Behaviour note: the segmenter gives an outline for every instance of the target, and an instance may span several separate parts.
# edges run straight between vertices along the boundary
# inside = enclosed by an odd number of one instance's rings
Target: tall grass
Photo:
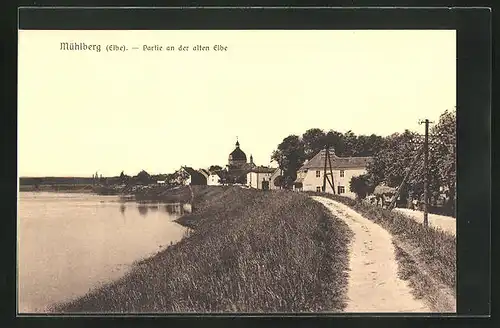
[[[194,213],[180,219],[179,222],[194,229],[188,237],[153,257],[139,262],[132,272],[117,282],[109,284],[74,301],[54,307],[55,312],[91,312],[126,313],[149,312],[294,312],[341,311],[345,306],[348,263],[348,244],[351,233],[342,221],[331,216],[324,207],[304,195],[288,192],[266,192],[236,188],[208,188],[194,189],[196,208]]]
[[[342,196],[322,193],[312,193],[308,194],[326,197],[340,202],[350,207],[372,221],[380,225],[392,234],[394,243],[396,247],[396,258],[399,264],[402,278],[409,280],[414,290],[416,296],[428,298],[434,307],[442,310],[442,300],[437,299],[436,293],[440,293],[443,286],[448,289],[450,294],[456,297],[456,237],[448,233],[430,228],[426,228],[421,224],[399,213],[368,204]]]

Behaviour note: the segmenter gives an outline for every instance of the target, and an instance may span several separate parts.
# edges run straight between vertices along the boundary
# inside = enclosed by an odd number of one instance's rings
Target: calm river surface
[[[35,193],[21,192],[19,197],[18,216],[18,313],[44,312],[49,305],[81,296],[99,285],[121,277],[127,272],[135,261],[152,255],[171,243],[180,241],[187,229],[171,221],[180,216],[179,207],[165,204],[151,204],[143,205],[132,202],[123,203],[115,196],[101,196],[89,194]]]

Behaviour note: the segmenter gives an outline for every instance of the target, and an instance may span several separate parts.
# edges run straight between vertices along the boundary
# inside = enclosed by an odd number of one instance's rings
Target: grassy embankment
[[[82,298],[55,307],[53,311],[72,312],[111,312],[116,313],[161,312],[282,312],[341,311],[345,306],[345,296],[347,283],[349,228],[340,220],[331,216],[324,207],[304,195],[290,192],[267,192],[230,187],[194,187],[195,203],[195,212],[178,220],[178,222],[195,229],[189,236],[151,258],[139,262],[130,273],[121,279],[91,292]]]
[[[456,283],[456,239],[453,235],[437,230],[425,227],[421,224],[399,213],[341,196],[321,193],[309,193],[329,198],[340,202],[350,207],[367,218],[380,225],[392,234],[396,252],[396,258],[399,264],[401,279],[408,280],[416,297],[425,299],[434,311],[455,311]]]

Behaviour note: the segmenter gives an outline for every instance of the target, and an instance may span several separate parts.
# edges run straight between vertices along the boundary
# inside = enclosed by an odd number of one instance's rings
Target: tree
[[[340,156],[344,153],[345,144],[344,139],[342,133],[335,131],[331,130],[325,135],[325,139],[323,143],[323,147],[327,144],[329,145],[328,146],[334,150],[336,154]]]
[[[220,170],[218,173],[219,179],[220,177],[219,183],[223,185],[225,185],[229,183],[229,178],[226,170]]]
[[[351,191],[353,191],[359,199],[363,199],[369,194],[373,193],[375,186],[371,180],[370,179],[369,175],[365,174],[363,175],[351,177],[350,186]]]
[[[417,138],[417,134],[408,130],[401,134],[397,133],[386,137],[384,148],[375,155],[372,162],[368,166],[368,173],[373,182],[376,184],[384,183],[391,187],[397,187],[402,181],[407,170],[411,165],[417,154],[418,149],[416,144],[411,143]],[[410,177],[409,183],[416,182],[414,180],[419,178],[420,175],[414,173]],[[414,171],[418,171],[422,169],[422,162],[421,160]]]
[[[35,178],[34,181],[34,186],[35,190],[37,190],[41,187],[40,186],[43,182],[43,178]]]
[[[441,187],[447,189],[449,194],[449,199],[447,204],[448,210],[450,215],[454,215],[456,203],[456,116],[456,110],[446,111],[441,115],[437,124],[431,128],[430,133],[434,142],[430,147],[429,161],[433,164],[428,166],[431,168],[430,174],[434,180],[437,180],[438,185],[433,188],[435,192]]]
[[[341,155],[344,156],[355,156],[357,152],[357,136],[350,130],[345,133],[344,133],[342,137],[343,143],[343,147]]]
[[[282,188],[292,188],[294,182],[296,178],[296,174],[295,176],[290,175],[288,176],[284,176],[284,180]]]
[[[154,181],[165,181],[167,179],[168,175],[166,174],[159,174],[152,177]]]
[[[121,184],[125,184],[126,182],[126,177],[124,173],[124,171],[122,171],[119,178]]]
[[[310,159],[316,155],[320,150],[324,148],[325,139],[326,135],[324,131],[318,128],[313,128],[308,130],[302,135],[302,139],[304,146],[304,152],[306,159]]]
[[[437,201],[437,196],[442,192],[442,188],[449,191],[450,197],[449,210],[454,214],[456,182],[456,161],[455,157],[456,141],[456,113],[452,111],[445,111],[440,117],[439,121],[435,126],[431,127],[429,140],[428,175],[428,188],[431,204]],[[373,160],[368,166],[368,175],[375,185],[384,183],[391,187],[398,187],[409,168],[415,159],[417,152],[422,146],[423,139],[420,134],[407,130],[401,134],[395,133],[381,141],[372,136],[374,143],[369,147],[380,148]],[[424,192],[424,178],[423,155],[417,162],[413,170],[409,175],[402,193],[401,198],[408,196],[421,200]]]
[[[366,157],[367,156],[373,156],[383,149],[384,138],[373,134],[369,136],[363,135],[358,136],[356,141],[355,150],[353,155],[356,156]]]
[[[222,167],[218,165],[211,165],[208,170],[210,171],[208,172],[217,172],[222,170]]]
[[[303,141],[298,136],[294,135],[290,135],[284,139],[278,146],[278,149],[274,151],[272,155],[272,159],[278,162],[280,169],[283,170],[283,174],[285,179],[285,187],[290,188],[293,182],[296,178],[297,171],[303,164],[306,158],[305,154],[304,145]]]
[[[135,177],[138,182],[145,185],[150,183],[151,182],[151,178],[150,174],[149,174],[144,170],[143,170],[139,172],[136,177]]]

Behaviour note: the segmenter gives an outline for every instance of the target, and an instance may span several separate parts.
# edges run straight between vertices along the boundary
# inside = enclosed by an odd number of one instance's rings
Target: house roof
[[[200,169],[199,171],[204,175],[207,177],[211,174],[210,173],[207,169]]]
[[[365,168],[368,164],[371,161],[372,157],[341,157],[337,156],[333,150],[329,150],[332,168],[338,169],[341,168]],[[324,168],[325,163],[326,151],[322,150],[317,154],[310,160],[301,167],[300,170],[307,169],[311,169]],[[329,168],[329,164],[327,162],[327,169]]]
[[[274,171],[272,173],[272,177],[278,176],[281,175],[281,171],[280,168],[274,168]]]
[[[248,173],[252,172],[259,173],[274,173],[276,170],[276,168],[262,167],[263,166],[259,167],[255,167],[248,170]]]
[[[192,178],[196,177],[197,178],[205,178],[205,176],[200,172],[196,170],[191,167],[183,167],[183,168]]]

